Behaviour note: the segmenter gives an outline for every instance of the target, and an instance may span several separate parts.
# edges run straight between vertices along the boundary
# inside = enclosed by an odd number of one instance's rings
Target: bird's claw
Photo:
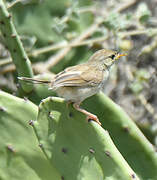
[[[87,116],[87,120],[90,121],[88,120],[93,120],[96,121],[101,127],[101,122],[99,120],[96,115],[89,115],[91,116]]]

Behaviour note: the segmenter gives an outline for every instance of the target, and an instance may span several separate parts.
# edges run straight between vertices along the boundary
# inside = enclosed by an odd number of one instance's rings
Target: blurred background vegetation
[[[16,0],[14,1],[5,1],[9,12],[11,13],[14,24],[30,60],[31,60],[33,70],[35,75],[40,75],[40,77],[50,77],[67,67],[84,62],[97,50],[104,48],[111,49],[115,49],[121,52],[127,52],[128,56],[120,61],[112,68],[110,77],[103,91],[125,110],[133,120],[135,120],[153,144],[157,144],[156,133],[157,135],[157,113],[156,109],[157,101],[157,72],[156,74],[157,63],[156,59],[157,53],[157,0],[78,0]],[[18,96],[17,92],[19,85],[18,85],[16,68],[13,63],[6,44],[10,42],[4,43],[4,38],[0,31],[0,89]],[[34,101],[37,105],[41,99],[46,97],[48,94],[43,92],[36,101],[34,97]],[[29,98],[29,94],[23,95]]]

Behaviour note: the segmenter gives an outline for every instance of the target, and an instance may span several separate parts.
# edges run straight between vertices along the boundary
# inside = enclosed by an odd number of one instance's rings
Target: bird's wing
[[[93,67],[81,64],[82,65],[79,65],[71,67],[68,68],[56,75],[56,76],[52,84],[52,88],[57,89],[55,88],[66,86],[95,86],[101,82],[102,78],[102,73],[99,72]]]

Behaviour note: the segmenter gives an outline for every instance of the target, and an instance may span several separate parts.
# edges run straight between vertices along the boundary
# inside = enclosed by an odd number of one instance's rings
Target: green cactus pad
[[[32,130],[32,128],[29,124],[30,119],[36,119],[37,115],[37,110],[38,110],[37,106],[32,103],[26,99],[21,99],[1,91],[0,92],[0,179],[3,180],[60,180],[60,177],[56,170],[49,163],[38,146],[38,142]]]
[[[4,40],[6,46],[10,52],[13,62],[15,65],[19,76],[33,77],[33,72],[31,66],[30,60],[29,60],[27,55],[24,49],[21,41],[19,36],[16,31],[15,27],[13,23],[11,13],[10,15],[3,0],[0,0],[0,29],[2,33]],[[23,82],[21,82],[22,87],[25,92],[31,92],[33,88],[33,86],[34,85]]]
[[[115,144],[125,159],[133,169],[140,178],[140,179],[147,180],[156,180],[157,178],[157,155],[155,147],[148,141],[136,125],[120,107],[116,104],[109,98],[102,93],[101,93],[88,99],[83,103],[83,107],[89,111],[97,115],[104,129],[108,130],[109,133]]]
[[[66,103],[63,99],[54,97],[49,97],[41,102],[39,107],[38,120],[34,122],[34,129],[39,141],[40,146],[52,165],[54,165],[61,175],[62,179],[69,180],[107,180],[111,179],[120,180],[124,180],[139,179],[137,176],[129,166],[117,149],[113,143],[107,131],[106,131],[96,123],[92,121],[88,123],[85,116],[73,109],[73,107],[68,107]]]

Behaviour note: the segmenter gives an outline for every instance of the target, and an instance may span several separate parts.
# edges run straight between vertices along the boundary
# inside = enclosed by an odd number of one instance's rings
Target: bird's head
[[[106,69],[106,68],[108,69],[113,65],[116,60],[117,60],[122,56],[126,56],[126,54],[120,54],[119,52],[111,50],[103,49],[98,51],[90,58],[90,60],[89,61],[94,64],[97,65],[99,65],[101,68]]]

